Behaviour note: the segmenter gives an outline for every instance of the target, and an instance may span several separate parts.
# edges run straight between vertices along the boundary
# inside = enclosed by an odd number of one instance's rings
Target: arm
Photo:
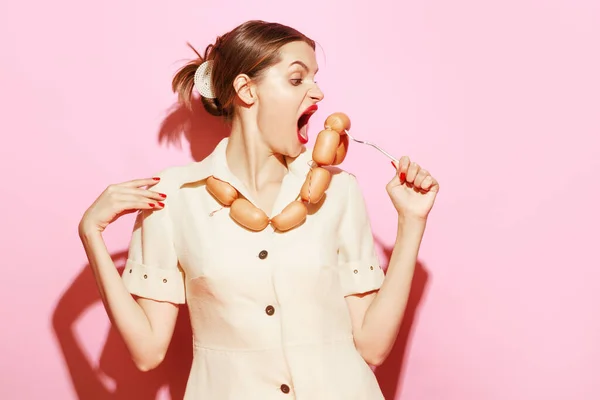
[[[94,276],[104,306],[111,321],[122,337],[129,351],[136,366],[141,370],[146,371],[157,367],[164,358],[172,336],[178,312],[178,306],[168,302],[161,302],[142,298],[134,299],[126,288],[114,264],[106,247],[101,233],[96,230],[80,228],[80,236]]]
[[[353,325],[354,340],[359,352],[368,363],[376,366],[381,364],[387,357],[393,346],[399,331],[406,308],[418,252],[426,224],[424,220],[399,218],[397,235],[384,282],[378,291],[362,294],[347,296],[346,299]]]
[[[356,347],[366,361],[373,365],[380,365],[390,353],[399,331],[407,304],[418,254],[426,226],[427,218],[439,190],[439,183],[425,170],[405,156],[401,158],[399,164],[393,164],[397,172],[386,188],[398,214],[397,234],[386,276],[379,290],[347,296],[346,299],[352,321]],[[362,219],[366,218],[363,214]]]
[[[172,336],[178,312],[178,304],[184,302],[184,288],[182,276],[178,270],[177,256],[174,249],[170,215],[162,202],[166,200],[169,185],[160,183],[160,178],[136,180],[109,186],[86,211],[79,224],[79,233],[104,306],[112,323],[120,334],[137,367],[145,371],[155,368],[164,358]],[[108,225],[124,214],[138,211],[132,236],[124,276],[121,277],[112,260],[101,235]],[[140,297],[136,301],[132,294]]]

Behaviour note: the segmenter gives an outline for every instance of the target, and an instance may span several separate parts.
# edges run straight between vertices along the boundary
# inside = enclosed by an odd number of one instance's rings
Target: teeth
[[[306,112],[301,115],[298,120],[298,133],[299,135],[302,139],[302,141],[307,142],[308,140],[308,124],[310,119],[312,115],[316,111],[313,110]]]
[[[307,134],[307,126],[306,124],[299,129],[299,133],[302,137],[302,138],[306,140],[308,139]]]

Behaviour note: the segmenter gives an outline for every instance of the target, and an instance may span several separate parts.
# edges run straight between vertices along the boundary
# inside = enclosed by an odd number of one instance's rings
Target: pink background
[[[4,2],[0,7],[0,53],[2,242],[0,361],[0,399],[129,399],[180,398],[189,365],[189,331],[183,315],[167,360],[159,369],[146,374],[135,371],[102,308],[76,230],[82,213],[108,184],[151,175],[164,167],[204,157],[223,130],[205,115],[192,116],[175,108],[169,82],[175,70],[193,55],[184,44],[189,41],[201,50],[219,34],[248,19],[258,18],[291,24],[319,41],[320,82],[326,97],[311,126],[311,143],[328,113],[339,110],[351,115],[354,135],[372,140],[400,156],[406,154],[432,171],[443,185],[424,238],[407,317],[393,354],[377,373],[388,399],[419,400],[600,399],[600,265],[598,254],[600,138],[600,3],[594,0],[364,2],[354,5],[345,1],[253,1],[88,2],[61,0],[49,2]],[[354,144],[344,167],[357,175],[363,187],[383,260],[394,240],[394,212],[384,187],[393,172],[387,159],[372,149]],[[133,220],[127,216],[110,227],[104,236],[118,266],[122,266]]]

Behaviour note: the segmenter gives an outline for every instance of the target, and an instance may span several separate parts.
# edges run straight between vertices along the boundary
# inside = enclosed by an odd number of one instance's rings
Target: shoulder
[[[338,191],[344,194],[346,194],[351,191],[356,190],[359,186],[358,181],[355,175],[341,168],[333,166],[323,167],[329,170],[332,176],[330,187],[333,191]]]
[[[334,204],[341,212],[344,218],[352,216],[352,220],[363,221],[368,218],[366,197],[358,177],[353,173],[338,167],[327,167],[332,173],[332,179],[330,185],[331,192],[327,193],[329,199],[335,199]]]
[[[336,166],[323,167],[331,172],[331,180],[327,192],[327,197],[330,203],[335,203],[336,208],[343,210],[347,209],[350,205],[359,203],[363,200],[363,196],[360,185],[356,176],[352,173]]]
[[[194,172],[203,164],[202,160],[201,162],[191,162],[187,164],[171,166],[166,167],[152,175],[161,179],[155,186],[153,190],[160,190],[167,195],[171,194],[171,195],[175,194],[180,190],[182,186],[189,182],[194,176]]]

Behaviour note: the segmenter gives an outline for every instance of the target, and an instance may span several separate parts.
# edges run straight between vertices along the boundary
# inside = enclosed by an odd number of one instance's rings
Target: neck
[[[279,154],[275,154],[261,138],[260,131],[254,126],[249,126],[243,123],[240,119],[236,118],[233,122],[231,131],[226,151],[227,163],[232,173],[240,179],[249,190],[256,193],[269,184],[281,182],[287,171],[285,157]]]

